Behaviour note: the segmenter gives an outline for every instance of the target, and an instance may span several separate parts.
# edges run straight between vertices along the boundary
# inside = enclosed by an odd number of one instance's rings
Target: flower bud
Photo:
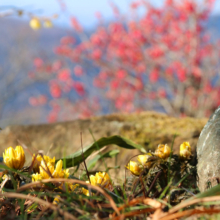
[[[191,147],[189,143],[190,142],[183,142],[180,146],[180,158],[184,160],[189,160],[191,155]]]
[[[51,21],[49,20],[45,20],[43,24],[45,28],[49,28],[53,27],[53,25]]]
[[[20,169],[23,168],[25,161],[25,156],[23,148],[20,146],[16,146],[15,150],[11,147],[7,148],[3,154],[4,163],[10,168],[16,169]]]
[[[144,155],[138,155],[138,158],[137,159],[142,165],[143,166],[149,169],[151,166],[152,162],[148,162],[148,159],[152,156],[154,156],[150,153],[148,153]]]
[[[41,24],[39,19],[37,18],[32,18],[29,23],[30,27],[35,30],[40,29],[41,28]]]
[[[127,169],[131,171],[131,173],[138,176],[138,174],[139,176],[142,170],[141,167],[142,166],[137,163],[138,162],[133,161],[130,161],[126,167]]]
[[[170,147],[166,144],[164,145],[160,144],[159,146],[158,144],[158,148],[155,152],[155,155],[162,159],[165,159],[169,157],[171,152],[171,151]]]

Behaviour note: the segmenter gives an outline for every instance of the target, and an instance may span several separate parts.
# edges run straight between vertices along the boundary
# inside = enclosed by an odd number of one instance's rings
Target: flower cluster
[[[36,155],[38,156],[33,155],[32,159],[33,163],[33,171],[35,172],[32,176],[32,181],[36,181],[44,179],[53,178],[68,178],[69,176],[69,171],[68,169],[62,170],[63,164],[62,160],[59,160],[55,167],[55,157],[51,158],[50,157],[45,155],[41,156],[42,155]],[[3,154],[3,158],[4,162],[9,168],[17,169],[22,169],[24,165],[25,161],[25,156],[23,148],[20,146],[16,146],[15,150],[11,147],[7,148]]]
[[[103,188],[110,189],[112,186],[112,184],[109,176],[108,173],[104,172],[97,172],[96,175],[90,175],[90,182],[88,181],[85,182],[87,183],[91,183],[91,185],[95,186],[99,186]],[[89,196],[89,190],[88,190],[84,188],[82,188],[82,192],[86,195]]]
[[[60,178],[69,178],[69,169],[63,169],[63,161],[59,160],[56,164],[55,157],[51,158],[48,156],[40,154],[36,155],[34,154],[32,158],[32,165],[29,167],[33,167],[32,182],[41,181],[45,179]],[[138,155],[137,158],[138,162],[130,160],[126,167],[134,175],[139,176],[146,169],[150,169],[155,161],[159,160],[164,161],[171,156],[171,148],[166,144],[164,145],[160,144],[156,150],[143,155]],[[21,146],[17,146],[14,150],[12,147],[7,148],[3,154],[4,163],[9,167],[15,169],[22,169],[24,165],[25,161],[25,156],[23,148]],[[85,183],[89,183],[93,186],[98,186],[107,189],[112,190],[113,185],[109,176],[107,172],[98,172],[94,175],[90,175],[89,180]],[[180,154],[179,158],[182,160],[189,160],[191,157],[191,147],[189,142],[185,142],[180,145]],[[80,185],[67,183],[66,185],[69,192],[73,191]],[[89,196],[90,194],[89,189],[81,188],[83,195]],[[57,195],[52,203],[56,204],[59,202],[60,195]],[[61,183],[59,186],[55,186],[62,190],[65,183]],[[44,184],[41,182],[42,188],[44,188]],[[7,177],[3,176],[3,180]]]
[[[134,161],[129,161],[128,165],[126,167],[131,173],[137,176],[139,176],[141,173],[145,168],[150,169],[153,163],[150,159],[151,157],[155,156],[161,159],[165,160],[169,157],[171,153],[171,149],[167,144],[163,145],[164,144],[159,144],[157,149],[156,149],[154,153],[149,153],[142,155],[138,155],[138,159],[137,157],[138,162]],[[189,160],[191,157],[191,147],[189,143],[190,142],[183,142],[180,146],[180,151],[179,156],[181,160]]]
[[[32,158],[32,166],[33,170],[32,179],[33,182],[40,181],[44,179],[57,178],[68,178],[69,176],[69,169],[63,169],[63,164],[62,160],[60,160],[55,164],[55,157],[51,158],[48,156],[39,154],[35,156],[35,153]],[[25,161],[25,156],[23,148],[21,146],[17,146],[14,150],[12,147],[7,148],[3,154],[3,159],[5,164],[10,168],[12,168],[18,170],[22,169],[24,165]],[[70,191],[74,191],[78,185],[79,184],[67,184],[69,192]],[[62,184],[58,187],[61,189],[63,188],[64,184]],[[6,175],[5,176],[4,174],[3,179],[5,179]]]
[[[51,28],[53,25],[50,19],[45,19],[43,20],[39,18],[38,17],[34,17],[30,20],[29,24],[32,29],[37,30],[41,28],[42,27],[41,22],[43,21],[43,24],[45,28]]]
[[[54,166],[55,164],[55,157],[51,158],[49,156],[43,155],[43,156],[38,154],[36,157],[34,153],[32,158],[33,164],[33,170],[35,173],[39,173],[40,171],[40,167],[42,160],[44,163],[45,161],[47,165],[49,163]]]
[[[50,162],[45,163],[45,162],[46,161],[42,160],[39,168],[39,172],[36,173],[32,175],[32,181],[38,181],[43,179],[56,178],[68,178],[69,176],[69,170],[67,169],[63,170],[62,168],[63,164],[62,160],[59,160],[56,165],[56,167],[55,168],[54,163],[49,161]],[[50,158],[48,158],[51,160],[54,160]]]

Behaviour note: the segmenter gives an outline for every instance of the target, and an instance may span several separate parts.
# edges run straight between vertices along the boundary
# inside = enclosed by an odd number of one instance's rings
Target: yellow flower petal
[[[40,29],[41,28],[41,24],[39,19],[37,18],[32,18],[29,23],[30,27],[35,30]]]
[[[23,168],[25,161],[25,156],[23,148],[20,146],[16,146],[15,150],[11,147],[7,148],[3,154],[4,163],[9,167],[15,169],[19,169]]]
[[[137,175],[137,176],[140,175],[140,174],[142,170],[141,166],[136,162],[134,161],[130,161],[126,167],[126,168],[130,170],[132,174]]]
[[[88,190],[84,188],[82,188],[82,193],[87,196],[89,196],[89,190]]]
[[[62,160],[59,160],[56,165],[56,167],[52,175],[53,175],[54,178],[58,178],[58,177],[62,178],[63,177],[62,168],[62,163],[63,165]]]
[[[15,165],[16,169],[21,169],[23,166],[25,162],[25,154],[23,148],[20,146],[16,146],[14,153],[15,152],[16,163]]]
[[[37,173],[36,174],[32,174],[32,182],[39,181],[43,179],[41,175]]]
[[[191,147],[189,143],[190,142],[183,142],[180,146],[180,158],[184,160],[186,160],[190,159],[191,155]]]
[[[54,198],[53,203],[54,205],[58,205],[59,201],[60,202],[59,198],[61,197],[58,195]]]
[[[48,157],[49,158],[45,158],[45,160],[41,160],[40,166],[39,168],[39,175],[40,175],[42,179],[57,178],[68,178],[69,176],[69,169],[67,169],[63,170],[62,167],[63,163],[62,160],[59,160],[57,163],[55,169],[54,166],[55,158],[52,159]],[[46,163],[44,161],[50,161]],[[33,175],[37,175],[38,173],[37,173]]]
[[[90,175],[90,179],[91,185],[96,185],[97,179],[96,181],[96,176],[92,175]]]
[[[69,184],[68,187],[69,185],[69,189],[71,192],[75,191],[75,189],[80,185],[78,184]]]
[[[46,179],[51,178],[54,171],[54,165],[49,162],[48,162],[46,165],[42,159],[40,169],[40,173],[43,179]]]
[[[62,160],[59,160],[56,165],[56,167],[52,175],[54,178],[68,178],[69,176],[69,169],[68,169],[63,170],[62,168],[63,164]]]
[[[163,159],[165,159],[169,157],[171,152],[171,151],[170,147],[166,144],[164,145],[160,144],[159,146],[158,144],[158,148],[155,152],[155,155]]]
[[[51,158],[49,156],[43,155],[43,158],[42,157],[39,153],[35,158],[35,154],[33,154],[32,161],[34,160],[33,169],[33,170],[35,173],[39,173],[40,172],[39,168],[42,160],[45,159],[43,160],[47,163],[50,162],[53,166],[55,163],[55,157]]]
[[[90,179],[91,185],[105,187],[103,188],[110,189],[108,188],[112,187],[112,183],[111,183],[109,175],[105,172],[98,172],[94,175],[90,175]],[[88,197],[89,195],[89,191],[87,189],[83,188],[82,189],[83,194],[87,195]],[[86,183],[89,183],[89,181],[86,181]]]
[[[147,162],[150,157],[154,155],[150,154],[152,153],[148,153],[144,155],[138,155],[138,156],[137,160],[139,161],[141,165],[149,169],[151,166],[152,162]]]

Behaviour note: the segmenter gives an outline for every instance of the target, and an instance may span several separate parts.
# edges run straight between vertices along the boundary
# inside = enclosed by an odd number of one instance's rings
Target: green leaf
[[[102,149],[104,146],[114,144],[119,146],[120,147],[128,149],[138,149],[142,152],[146,153],[146,150],[140,145],[136,144],[133,142],[123,137],[115,135],[115,136],[101,138],[92,144],[84,148],[83,151],[84,159],[85,159],[89,156],[95,151]],[[80,149],[79,151],[64,158],[62,158],[62,160],[66,160],[66,168],[76,166],[83,162],[82,152]],[[57,159],[56,162],[58,161]]]
[[[109,151],[103,154],[99,154],[97,155],[85,165],[87,165],[88,172],[89,171],[95,166],[98,161],[99,160],[105,158],[111,158],[117,155],[120,151],[118,149],[114,149],[116,150]],[[85,176],[86,175],[86,171],[85,170],[83,171],[81,176]],[[90,171],[89,174],[91,174]],[[95,171],[94,173],[96,173]]]
[[[207,191],[197,194],[194,198],[202,198],[211,196],[215,196],[220,195],[220,184],[218,185],[217,185],[213,187],[212,188],[207,190]]]
[[[119,204],[124,202],[123,198],[120,197],[120,196],[115,193],[115,191],[118,189],[116,189],[112,192],[106,189],[104,190],[109,194],[116,204]]]
[[[87,163],[87,169],[90,170],[96,165],[97,161],[103,158],[111,158],[117,155],[120,151],[118,149],[114,149],[116,150],[109,151],[101,155],[101,154],[96,155],[94,158]]]

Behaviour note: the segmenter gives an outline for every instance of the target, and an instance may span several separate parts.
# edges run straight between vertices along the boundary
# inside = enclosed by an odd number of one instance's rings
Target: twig
[[[217,200],[218,201],[220,200],[220,196],[210,196],[212,197],[198,198],[188,201],[186,199],[186,201],[181,203],[170,209],[167,213],[163,213],[163,216],[162,214],[161,219],[165,220],[166,219],[165,217],[174,213],[187,206],[189,206],[195,204],[204,202],[208,202]]]
[[[100,192],[102,194],[109,200],[109,202],[114,210],[119,216],[120,214],[120,213],[115,203],[111,197],[101,188],[97,186],[94,186],[90,184],[83,181],[73,179],[57,178],[55,179],[45,179],[41,181],[34,182],[32,183],[26,184],[18,189],[17,188],[17,192],[21,192],[23,191],[39,185],[41,186],[42,183],[52,183],[61,182],[68,183],[85,185],[86,186]]]
[[[29,199],[39,204],[41,204],[55,211],[59,211],[61,215],[63,215],[65,218],[74,220],[78,220],[78,219],[74,217],[74,216],[60,208],[54,205],[39,198],[28,195],[26,195],[18,193],[5,193],[5,192],[0,195],[3,196],[7,198],[16,198],[25,199]]]
[[[154,185],[156,181],[159,177],[161,175],[162,171],[159,171],[155,177],[151,185],[150,186],[150,187],[146,195],[147,196],[148,196]]]

